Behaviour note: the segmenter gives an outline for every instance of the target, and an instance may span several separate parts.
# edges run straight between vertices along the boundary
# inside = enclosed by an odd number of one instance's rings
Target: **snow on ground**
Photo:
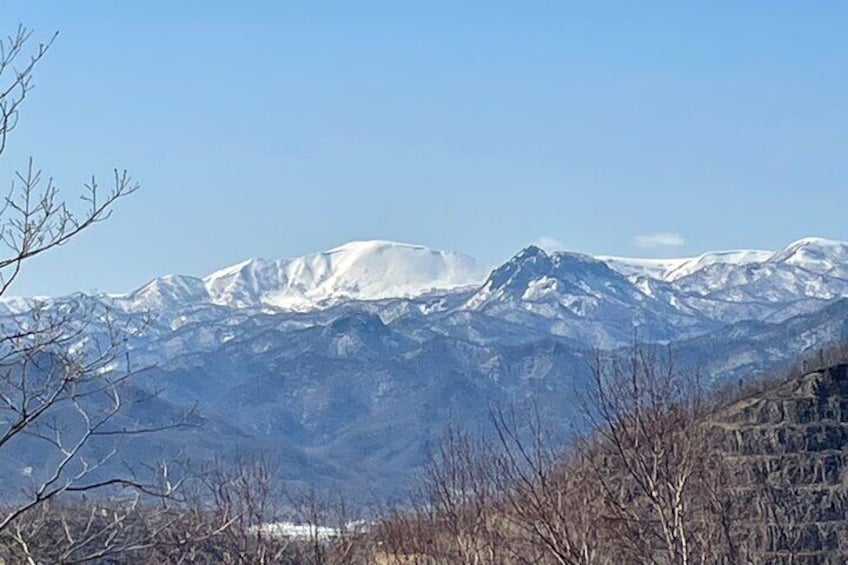
[[[254,528],[273,537],[287,538],[299,540],[315,540],[324,541],[331,540],[342,535],[342,529],[333,527],[321,526],[309,523],[276,522],[264,524]],[[344,528],[344,532],[364,532],[367,528],[367,523],[360,521],[347,523]]]

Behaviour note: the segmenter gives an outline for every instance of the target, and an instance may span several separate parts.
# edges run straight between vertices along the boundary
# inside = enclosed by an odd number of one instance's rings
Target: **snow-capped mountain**
[[[206,303],[237,308],[263,307],[291,311],[306,311],[330,306],[346,300],[377,300],[389,298],[409,298],[429,292],[473,285],[479,282],[485,275],[474,259],[457,253],[432,250],[422,246],[382,241],[356,241],[310,256],[278,260],[250,259],[201,278],[172,275],[156,279],[119,301],[131,309],[174,307],[180,304]]]
[[[559,252],[548,253],[532,245],[488,273],[471,257],[414,245],[380,241],[353,242],[310,256],[279,260],[251,259],[203,277],[172,275],[161,277],[126,295],[94,297],[126,313],[149,312],[159,317],[157,329],[163,336],[179,327],[208,325],[211,320],[251,317],[254,311],[270,314],[319,314],[337,307],[367,311],[389,322],[410,321],[430,331],[476,339],[491,339],[475,327],[482,321],[535,329],[528,335],[551,334],[570,337],[591,346],[611,346],[631,339],[636,326],[644,339],[662,341],[694,337],[726,324],[747,320],[775,322],[813,311],[848,295],[848,243],[815,238],[805,238],[775,252],[751,250],[707,253],[697,257],[674,259],[632,259]],[[19,312],[31,306],[32,300],[3,299],[0,311]],[[196,341],[213,348],[217,338],[206,336]],[[196,332],[198,336],[208,334],[208,327]]]
[[[848,243],[818,238],[803,238],[778,251],[746,250],[706,253],[694,258],[663,260],[634,260],[618,258],[604,258],[610,267],[624,274],[637,286],[648,294],[660,298],[680,311],[705,316],[725,322],[733,322],[748,319],[779,321],[800,313],[811,312],[834,300],[848,296]]]
[[[587,255],[563,252],[550,254],[535,246],[529,246],[492,272],[479,290],[467,303],[466,307],[474,309],[496,301],[503,302],[544,302],[548,297],[556,299],[566,296],[588,299],[580,302],[584,307],[576,303],[560,303],[562,307],[573,308],[576,315],[585,315],[591,308],[594,299],[608,298],[624,300],[628,302],[645,300],[647,297],[636,289],[622,276],[611,269],[605,263]]]
[[[832,300],[848,293],[848,244],[814,237],[796,241],[779,251],[745,250],[706,253],[696,257],[673,259],[638,259],[559,252],[547,253],[532,245],[489,273],[475,260],[462,254],[385,241],[357,241],[305,257],[278,260],[250,259],[201,278],[182,275],[170,275],[158,278],[128,295],[113,297],[116,304],[129,311],[170,309],[205,304],[236,308],[263,308],[275,311],[308,312],[348,302],[414,298],[430,293],[452,293],[466,289],[478,290],[465,306],[472,309],[497,302],[522,303],[526,310],[543,303],[578,316],[596,312],[605,298],[641,307],[658,299],[682,314],[700,313],[715,318],[713,310],[726,310],[721,304],[711,308],[708,302],[757,303],[773,304],[809,300]],[[3,301],[11,309],[12,300]]]
[[[410,326],[418,336],[444,335],[482,343],[527,341],[553,334],[590,347],[613,347],[631,341],[636,332],[642,340],[664,342],[694,338],[741,321],[778,322],[818,310],[848,294],[848,244],[809,237],[776,252],[752,251],[714,252],[691,258],[653,260],[601,257],[565,252],[548,253],[532,245],[486,274],[473,259],[458,254],[385,241],[354,242],[311,256],[278,260],[251,259],[201,278],[177,275],[162,277],[127,295],[104,298],[112,306],[129,313],[150,312],[156,320],[138,349],[149,352],[151,363],[190,351],[210,351],[225,341],[243,335],[246,327],[275,323],[294,328],[329,322],[340,311],[369,313],[387,324]],[[19,310],[25,302],[8,302]]]
[[[776,265],[788,265],[816,273],[845,278],[848,273],[848,243],[821,238],[809,237],[791,243],[779,251],[755,250],[740,250],[708,252],[696,257],[665,259],[638,259],[599,255],[598,259],[605,262],[613,269],[625,275],[635,277],[642,276],[672,282],[695,274],[703,270],[719,266],[727,270],[753,265],[771,264]]]
[[[805,238],[792,243],[784,249],[777,252],[769,258],[769,262],[794,266],[808,271],[830,276],[842,278],[848,278],[848,243],[818,238]]]
[[[641,289],[621,273],[610,268],[605,262],[587,255],[566,252],[548,253],[537,247],[530,246],[493,271],[482,285],[462,306],[465,310],[525,325],[544,326],[549,333],[568,337],[602,346],[612,346],[632,337],[633,327],[649,324],[657,338],[663,339],[678,316],[677,312],[667,304]]]
[[[643,328],[645,340],[672,340],[691,337],[712,330],[718,325],[748,320],[778,321],[822,308],[830,302],[848,296],[848,244],[808,237],[776,252],[749,250],[707,253],[698,257],[662,260],[597,257],[564,252],[547,253],[536,247],[529,247],[493,271],[477,292],[465,303],[464,308],[484,312],[489,315],[527,323],[528,314],[556,322],[548,324],[549,331],[605,346],[631,338],[633,327]]]
[[[673,342],[681,364],[702,371],[715,381],[737,379],[848,336],[848,244],[809,237],[778,251],[731,251],[678,259],[627,259],[544,251],[531,245],[488,273],[468,256],[382,241],[356,242],[305,257],[276,260],[251,259],[204,277],[173,275],[158,278],[129,294],[0,300],[0,330],[26,321],[29,308],[64,321],[76,313],[86,321],[73,327],[101,337],[126,329],[127,359],[135,367],[150,367],[134,383],[161,393],[154,408],[142,410],[139,419],[196,405],[213,433],[186,435],[180,432],[134,444],[140,458],[164,445],[177,451],[192,445],[193,456],[219,455],[252,448],[286,455],[285,478],[315,483],[323,480],[365,489],[376,480],[389,490],[425,460],[425,444],[437,437],[441,426],[459,419],[475,424],[485,420],[490,403],[534,400],[567,428],[561,416],[574,411],[574,390],[589,377],[587,351],[642,342]],[[74,346],[85,347],[87,336]],[[19,461],[31,455],[22,450]]]

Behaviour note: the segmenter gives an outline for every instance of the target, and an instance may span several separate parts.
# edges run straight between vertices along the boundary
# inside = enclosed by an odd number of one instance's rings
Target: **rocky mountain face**
[[[38,311],[67,314],[86,335],[76,346],[91,346],[93,337],[121,331],[129,353],[108,366],[114,371],[143,368],[133,385],[158,394],[156,408],[133,407],[131,418],[149,418],[197,406],[203,428],[170,431],[161,438],[134,438],[130,452],[136,456],[184,451],[199,458],[245,451],[263,452],[278,460],[281,475],[289,481],[343,485],[366,496],[371,485],[380,484],[383,492],[397,493],[426,458],[428,446],[449,422],[485,429],[490,406],[534,403],[568,435],[580,388],[589,377],[591,350],[623,348],[634,341],[670,344],[680,366],[698,370],[716,382],[745,378],[829,343],[848,339],[848,244],[808,238],[777,252],[749,251],[707,254],[698,258],[660,261],[600,258],[528,247],[486,275],[471,258],[421,247],[385,242],[358,242],[304,258],[277,261],[251,260],[202,278],[175,275],[157,279],[130,294],[0,300],[0,327],[10,329]],[[0,463],[11,477],[38,463],[35,450],[17,460]]]
[[[722,432],[725,457],[733,466],[737,513],[752,535],[750,541],[756,549],[757,562],[774,563],[836,564],[848,562],[848,490],[846,486],[846,445],[848,441],[848,365],[843,364],[808,374],[731,403],[714,420]]]

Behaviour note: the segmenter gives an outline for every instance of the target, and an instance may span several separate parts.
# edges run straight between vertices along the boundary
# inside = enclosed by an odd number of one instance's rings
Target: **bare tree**
[[[697,375],[684,373],[675,367],[670,352],[635,346],[625,357],[597,354],[594,361],[594,377],[583,404],[591,434],[577,445],[585,462],[590,465],[602,491],[607,522],[623,554],[618,558],[649,563],[671,563],[685,565],[697,562],[737,562],[727,523],[732,517],[727,514],[725,472],[708,420],[713,406]]]
[[[58,34],[53,35],[47,42],[39,44],[32,52],[26,53],[28,42],[31,38],[32,30],[20,25],[15,33],[6,37],[0,44],[0,155],[5,150],[8,136],[18,124],[19,108],[33,87],[32,74],[35,67],[45,55]]]
[[[453,427],[448,427],[430,460],[425,475],[422,494],[427,509],[445,535],[443,539],[447,542],[443,549],[441,558],[457,563],[472,564],[497,562],[500,545],[495,538],[499,530],[495,510],[496,485],[492,474],[493,468],[489,450],[464,433]]]
[[[289,563],[290,539],[276,535],[264,526],[272,521],[280,510],[281,493],[272,477],[272,473],[265,460],[241,457],[234,462],[214,461],[193,475],[182,488],[179,497],[164,499],[161,510],[149,505],[143,509],[142,516],[147,526],[145,539],[153,539],[154,543],[138,554],[133,562],[154,563],[163,565],[196,563],[253,564]]]
[[[523,410],[520,422],[515,410],[494,409],[491,416],[499,442],[493,449],[495,471],[493,475],[498,486],[498,499],[505,522],[523,535],[511,537],[508,545],[516,562],[530,564],[546,560],[563,565],[585,565],[602,562],[600,552],[603,530],[602,517],[597,502],[601,493],[589,467],[578,453],[564,449],[549,438],[538,411],[535,407],[528,412]]]
[[[0,546],[15,548],[17,558],[32,562],[77,562],[140,543],[115,533],[124,532],[143,496],[168,497],[179,487],[180,479],[161,473],[115,472],[113,463],[121,448],[132,436],[155,432],[184,422],[170,422],[160,425],[139,422],[127,417],[127,392],[132,391],[134,404],[145,395],[129,383],[138,371],[130,365],[126,341],[143,327],[143,320],[114,316],[102,302],[81,297],[65,301],[23,300],[11,305],[0,319],[0,460],[15,461],[15,454],[28,453],[28,462],[21,461],[20,481],[5,481],[0,494]],[[116,202],[138,190],[138,184],[124,171],[113,171],[111,187],[103,189],[93,177],[81,187],[78,207],[64,199],[53,179],[46,177],[30,158],[25,167],[16,173],[0,207],[0,297],[5,296],[31,259],[64,245],[84,231],[109,218]],[[0,43],[0,156],[6,148],[10,135],[19,123],[21,107],[33,87],[33,72],[52,46],[55,36],[31,49],[32,31],[22,26]],[[74,507],[73,497],[95,491],[114,494],[124,490],[123,501],[108,507],[90,504],[87,518],[70,525],[63,509]],[[47,557],[35,554],[47,546],[32,541],[40,536],[56,541]],[[57,537],[43,536],[49,527],[62,534]],[[77,519],[85,513],[72,512]]]
[[[492,475],[495,469],[488,447],[482,442],[474,441],[470,435],[449,425],[431,454],[419,486],[414,492],[405,510],[392,509],[376,527],[373,536],[383,561],[387,563],[450,563],[473,564],[508,562],[502,558],[506,546],[499,537],[503,534],[496,507],[497,485]]]
[[[64,565],[107,561],[113,563],[143,562],[140,557],[148,554],[165,538],[164,534],[174,525],[176,515],[163,507],[146,505],[143,494],[136,491],[121,500],[79,498],[75,499],[54,498],[38,505],[13,522],[0,536],[0,562],[38,564],[55,563]]]

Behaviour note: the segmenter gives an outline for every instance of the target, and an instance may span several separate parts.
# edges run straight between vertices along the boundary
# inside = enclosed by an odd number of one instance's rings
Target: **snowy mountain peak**
[[[598,257],[613,269],[629,277],[644,277],[673,282],[707,270],[723,269],[770,264],[783,264],[805,269],[815,272],[834,274],[838,271],[845,270],[848,263],[848,243],[816,237],[807,237],[791,243],[780,251],[754,250],[739,250],[708,252],[695,257],[666,259],[649,259],[606,256]]]
[[[472,258],[457,253],[433,250],[423,246],[375,240],[351,242],[320,253],[296,258],[276,260],[253,258],[215,272],[201,279],[172,275],[157,279],[130,295],[133,308],[149,307],[156,308],[169,307],[176,301],[208,303],[239,308],[259,307],[300,311],[316,309],[345,300],[373,300],[416,296],[434,290],[442,290],[477,284],[485,277],[485,273]]]
[[[848,245],[845,241],[836,240],[820,237],[805,237],[788,244],[785,249],[795,249],[803,247],[813,247],[833,249],[840,249],[844,248]]]
[[[535,245],[529,245],[521,250],[514,256],[510,259],[509,263],[517,263],[526,261],[539,259],[544,260],[550,257],[547,252],[541,248]]]
[[[525,286],[529,281],[549,273],[553,267],[551,257],[543,250],[536,246],[532,245],[523,249],[511,259],[493,271],[489,276],[484,286],[490,292],[495,292],[506,287]]]
[[[183,275],[168,275],[155,279],[127,296],[128,301],[138,309],[152,308],[154,309],[175,308],[185,304],[205,302],[209,300],[209,295],[202,279]]]
[[[564,300],[573,304],[576,297],[589,298],[594,304],[605,294],[639,294],[621,274],[611,269],[603,262],[591,256],[576,253],[562,252],[547,253],[536,246],[529,246],[492,272],[480,290],[466,302],[465,309],[477,309],[496,303],[529,301],[534,302],[550,302],[562,304]]]
[[[408,249],[420,251],[433,251],[425,246],[421,245],[377,239],[378,240],[356,240],[348,242],[333,248],[324,253],[345,253],[359,255],[379,253],[391,249]]]
[[[830,272],[840,267],[844,268],[848,258],[848,243],[821,238],[809,237],[795,241],[782,250],[777,252],[770,258],[770,262],[777,263],[783,263],[819,272]]]

